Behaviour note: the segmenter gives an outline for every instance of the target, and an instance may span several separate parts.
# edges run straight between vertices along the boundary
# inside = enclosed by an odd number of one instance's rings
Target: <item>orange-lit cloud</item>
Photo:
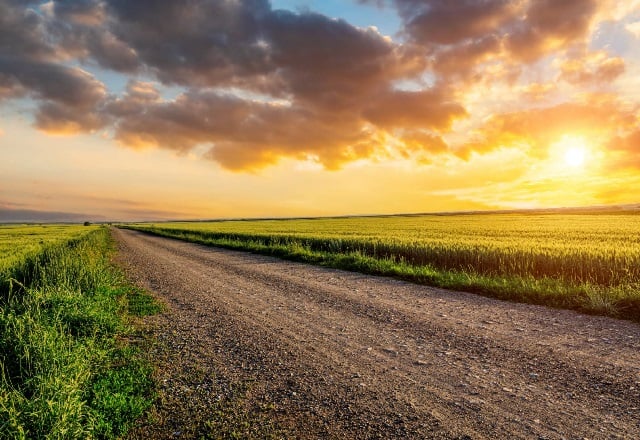
[[[608,145],[608,148],[614,155],[609,166],[614,170],[621,169],[631,169],[640,170],[640,114],[637,120],[636,130],[624,136],[617,136],[612,139]]]
[[[591,83],[602,84],[608,84],[624,73],[625,67],[625,61],[620,57],[610,57],[603,51],[597,51],[578,57],[565,60],[560,66],[561,78],[569,82],[580,85],[587,85]]]
[[[554,106],[493,115],[478,129],[474,140],[462,146],[457,152],[462,157],[468,157],[471,152],[483,153],[499,148],[518,146],[534,157],[541,157],[546,155],[549,146],[564,135],[580,135],[604,143],[617,133],[632,130],[638,123],[638,107],[624,105],[610,96],[604,95],[585,95],[581,101],[561,104]]]
[[[373,96],[373,102],[364,109],[363,116],[372,123],[382,128],[395,127],[432,129],[442,131],[449,129],[454,119],[466,116],[466,111],[461,105],[455,102],[444,93],[438,90],[429,90],[421,92],[395,91],[388,91],[378,96]]]
[[[546,99],[548,95],[557,90],[557,85],[554,83],[539,83],[535,82],[522,87],[521,87],[520,91],[522,95],[526,100],[536,102],[542,101]]]

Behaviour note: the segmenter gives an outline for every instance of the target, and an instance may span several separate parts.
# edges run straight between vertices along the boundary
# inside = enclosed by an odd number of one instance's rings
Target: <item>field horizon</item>
[[[640,214],[640,202],[638,203],[631,203],[607,205],[599,205],[568,207],[531,208],[515,209],[477,210],[443,211],[406,212],[390,213],[352,214],[346,214],[319,216],[314,216],[238,217],[211,218],[193,219],[177,219],[134,221],[126,222],[110,221],[110,223],[143,223],[200,222],[245,221],[276,220],[294,220],[299,219],[303,220],[324,219],[388,217],[446,216],[509,214],[629,214]]]
[[[430,215],[435,216],[458,215],[509,214],[610,214],[618,213],[623,214],[640,214],[640,202],[634,203],[599,205],[568,207],[562,206],[541,208],[475,210],[441,211],[407,212],[388,213],[344,214],[313,216],[275,216],[194,218],[188,219],[183,218],[135,220],[107,219],[91,220],[92,216],[88,215],[73,213],[76,219],[59,221],[43,219],[38,220],[14,219],[2,218],[2,211],[0,208],[0,225],[17,225],[21,224],[30,225],[50,224],[55,225],[73,225],[87,221],[93,224],[107,225],[112,224],[143,223],[194,222],[208,222],[231,221],[317,219],[373,217],[392,217],[425,216]]]

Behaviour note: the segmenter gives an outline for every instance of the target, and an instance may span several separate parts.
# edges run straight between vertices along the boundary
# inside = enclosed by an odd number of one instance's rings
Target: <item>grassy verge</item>
[[[158,308],[149,297],[127,283],[122,275],[110,263],[112,244],[108,231],[103,228],[61,244],[46,246],[40,253],[31,256],[9,271],[10,281],[0,285],[0,438],[24,439],[33,438],[116,438],[122,435],[151,404],[154,392],[151,377],[152,368],[128,341],[134,330],[131,324],[131,316],[156,312]]]
[[[294,237],[280,237],[202,232],[153,227],[136,226],[129,228],[167,237],[208,245],[253,252],[297,261],[377,275],[389,276],[426,285],[465,291],[502,299],[576,310],[589,313],[640,321],[640,286],[636,284],[605,285],[583,282],[576,282],[545,276],[540,277],[497,274],[486,274],[474,272],[472,267],[467,270],[454,270],[438,268],[428,264],[418,265],[409,263],[393,255],[382,257],[371,256],[359,250],[348,252],[337,252],[315,249],[303,240],[298,240]]]

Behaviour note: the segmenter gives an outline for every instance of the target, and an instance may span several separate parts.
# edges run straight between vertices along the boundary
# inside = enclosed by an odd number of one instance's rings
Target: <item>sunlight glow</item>
[[[555,145],[559,148],[565,165],[574,168],[578,168],[584,165],[587,158],[588,148],[586,141],[583,137],[571,135],[566,135]]]
[[[565,153],[564,159],[566,164],[572,167],[577,167],[581,166],[584,162],[585,158],[585,149],[578,147],[569,148]]]

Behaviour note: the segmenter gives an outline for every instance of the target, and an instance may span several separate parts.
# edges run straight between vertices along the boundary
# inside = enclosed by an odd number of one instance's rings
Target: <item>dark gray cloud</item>
[[[411,54],[387,40],[373,30],[359,29],[341,20],[334,20],[318,14],[297,15],[287,11],[275,11],[265,22],[265,35],[268,39],[271,50],[271,59],[275,69],[287,85],[286,92],[305,105],[324,107],[333,111],[347,109],[359,105],[362,99],[389,86],[391,80],[421,71],[426,66]]]
[[[38,107],[35,114],[35,126],[38,128],[47,132],[59,134],[75,134],[81,132],[91,132],[103,128],[107,123],[110,118],[98,109],[88,108],[84,111],[80,108],[66,105],[55,102],[44,102]]]
[[[570,43],[583,40],[588,34],[590,23],[598,9],[596,0],[536,0],[531,1],[524,15],[515,24],[507,39],[507,47],[514,58],[525,61],[533,61],[546,54],[559,48],[567,47]]]
[[[106,87],[91,75],[80,68],[69,64],[69,52],[56,29],[62,27],[61,23],[52,18],[52,11],[38,2],[5,1],[0,1],[0,100],[25,96],[31,97],[37,102],[36,111],[36,126],[47,130],[58,131],[90,131],[104,125],[105,116],[99,114],[99,109],[107,96]],[[73,6],[76,15],[82,13],[78,6],[80,2],[64,2]]]
[[[268,74],[274,70],[269,58],[270,50],[262,42],[264,16],[271,13],[269,1],[251,0],[239,2],[226,0],[216,1],[192,0],[188,2],[176,2],[172,0],[138,0],[133,2],[126,0],[111,0],[106,2],[106,8],[109,14],[109,30],[118,41],[125,42],[137,55],[139,63],[149,69],[164,83],[197,86],[222,86],[238,82],[244,85],[251,85],[247,78]],[[110,63],[107,59],[103,59],[106,66]]]
[[[517,8],[512,0],[460,0],[456,1],[444,0],[397,0],[396,3],[401,16],[406,24],[405,30],[412,38],[421,43],[431,45],[443,45],[458,44],[468,39],[482,38],[500,28],[514,18]]]
[[[53,101],[73,107],[85,108],[94,106],[106,96],[106,87],[89,74],[78,68],[70,67],[61,64],[33,61],[13,56],[6,56],[0,55],[0,71],[5,78],[10,78],[24,90],[28,90],[36,99],[46,101]]]
[[[110,29],[117,41],[126,41],[138,57],[139,63],[150,69],[161,82],[189,87],[220,87],[233,86],[278,97],[288,97],[309,105],[337,108],[346,107],[376,89],[388,87],[389,81],[402,76],[419,73],[426,66],[417,57],[371,30],[357,28],[342,20],[336,20],[314,13],[296,14],[285,10],[272,11],[267,1],[191,1],[187,5],[170,1],[114,1],[109,1],[107,9],[113,14]]]
[[[49,41],[45,18],[31,7],[37,7],[36,2],[9,0],[1,0],[0,5],[0,53],[4,57],[17,57],[30,60],[51,60],[56,58],[57,47]]]

